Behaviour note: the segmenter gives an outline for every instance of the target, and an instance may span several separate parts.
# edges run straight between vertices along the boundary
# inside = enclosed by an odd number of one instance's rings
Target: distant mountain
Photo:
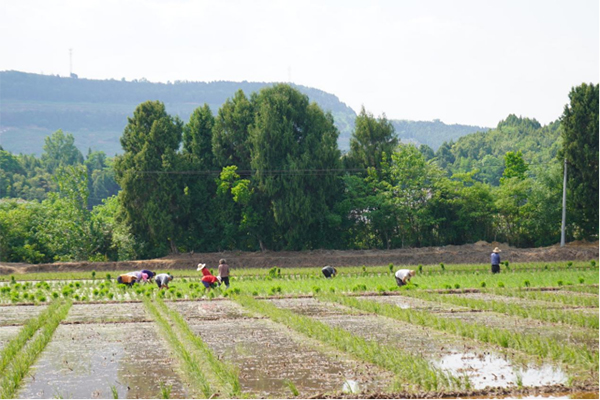
[[[477,126],[461,125],[457,124],[447,125],[437,119],[430,121],[419,121],[397,120],[391,120],[395,130],[402,142],[409,143],[413,143],[417,146],[423,144],[427,145],[435,151],[445,142],[455,141],[464,136],[478,132],[488,132],[490,128]]]
[[[25,73],[16,71],[0,71],[0,146],[13,153],[41,155],[45,138],[59,129],[74,135],[76,145],[85,155],[88,149],[103,151],[110,157],[122,152],[119,140],[127,123],[127,117],[132,115],[137,105],[148,100],[158,100],[164,103],[168,112],[187,122],[193,110],[207,103],[215,114],[224,102],[241,89],[247,96],[273,83],[247,82],[198,82],[178,81],[171,83],[154,83],[144,80],[94,80]],[[461,136],[488,128],[459,125],[446,125],[438,120],[431,122],[397,121],[391,120],[402,141],[428,145],[435,150],[445,141],[454,140]],[[318,104],[323,110],[331,112],[340,133],[338,144],[342,151],[348,151],[356,113],[334,95],[312,88],[296,85],[292,85]]]

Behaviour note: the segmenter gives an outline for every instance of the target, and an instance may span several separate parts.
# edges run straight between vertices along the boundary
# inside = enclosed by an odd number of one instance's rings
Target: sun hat
[[[205,269],[206,264],[199,263],[198,266],[197,271],[199,271],[203,269],[204,267]]]
[[[502,251],[497,247],[495,247],[493,251],[494,253],[498,253]]]

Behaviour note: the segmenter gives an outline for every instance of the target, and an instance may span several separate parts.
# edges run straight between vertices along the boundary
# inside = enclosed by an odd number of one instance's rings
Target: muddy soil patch
[[[250,318],[239,305],[228,301],[212,302],[172,302],[168,306],[184,312],[192,330],[202,338],[221,359],[235,366],[238,370],[243,392],[260,398],[271,397],[293,397],[292,393],[286,381],[292,382],[303,398],[324,393],[340,392],[347,380],[357,382],[361,390],[380,392],[384,390],[392,379],[392,375],[373,366],[356,361],[344,354],[336,352],[267,319]]]
[[[26,321],[30,319],[38,316],[46,307],[45,305],[40,305],[36,306],[32,305],[24,305],[12,306],[9,305],[5,306],[0,306],[0,326],[23,325]]]
[[[542,307],[545,309],[561,309],[559,310],[570,309],[580,311],[587,309],[593,311],[598,311],[598,307],[589,307],[577,306],[556,302],[530,299],[508,296],[504,296],[485,293],[463,293],[459,294],[441,294],[440,297],[448,296],[461,297],[469,299],[481,300],[489,302],[492,301],[508,304],[512,304],[520,306],[524,308]]]
[[[276,306],[313,317],[331,326],[343,328],[358,336],[426,358],[435,365],[458,376],[467,375],[473,388],[480,389],[488,386],[497,387],[507,387],[516,386],[519,379],[531,386],[541,386],[567,382],[567,377],[559,368],[549,365],[535,366],[532,358],[526,355],[492,346],[481,347],[477,342],[438,331],[373,315],[355,315],[344,313],[342,308],[337,308],[338,313],[327,303],[322,303],[314,299],[299,299],[271,300]],[[325,311],[321,315],[318,311]]]
[[[67,324],[91,323],[140,322],[148,322],[148,317],[143,304],[139,303],[115,303],[93,304],[74,304],[70,310],[65,322]]]
[[[145,322],[135,324],[97,324],[63,325],[58,327],[52,340],[46,348],[24,382],[18,396],[22,398],[113,398],[112,388],[118,391],[119,398],[161,398],[160,382],[172,387],[171,398],[189,398],[190,394],[177,373],[178,365],[157,335],[154,325]]]
[[[225,258],[233,269],[238,268],[271,268],[275,266],[282,268],[295,267],[321,267],[325,265],[340,266],[381,266],[390,264],[399,265],[435,265],[440,263],[453,264],[488,264],[490,251],[497,246],[503,249],[503,260],[508,260],[512,263],[519,262],[584,261],[599,259],[599,243],[569,243],[564,248],[558,245],[540,248],[523,249],[496,242],[491,243],[481,242],[459,246],[395,249],[391,250],[320,250],[293,252],[248,252],[232,251],[213,253],[190,253],[170,255],[159,259],[118,262],[77,262],[44,264],[0,263],[0,275],[40,272],[94,271],[116,271],[148,269],[170,270],[175,269],[193,269],[200,262],[216,267],[220,259]]]
[[[17,335],[21,328],[20,326],[1,326],[0,329],[0,351],[4,348],[9,341],[13,339]]]

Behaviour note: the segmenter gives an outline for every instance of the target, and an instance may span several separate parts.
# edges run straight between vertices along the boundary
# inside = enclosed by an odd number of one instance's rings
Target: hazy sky
[[[599,0],[391,0],[387,1],[277,0],[0,0],[0,69],[67,76],[70,71],[69,49],[72,49],[72,69],[81,79],[147,79],[152,82],[187,81],[229,81],[290,82],[330,92],[358,112],[362,105],[377,117],[384,113],[391,119],[428,120],[493,127],[511,113],[546,124],[559,118],[573,86],[599,82]]]

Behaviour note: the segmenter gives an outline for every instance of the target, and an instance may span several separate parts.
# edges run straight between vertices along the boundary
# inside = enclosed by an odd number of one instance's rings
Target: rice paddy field
[[[599,360],[599,272],[597,260],[568,262],[503,264],[500,273],[492,275],[488,265],[403,265],[416,271],[416,276],[404,287],[397,287],[393,274],[401,266],[339,267],[337,277],[325,280],[318,268],[233,269],[230,288],[205,289],[196,270],[167,270],[176,277],[165,291],[150,283],[129,287],[117,284],[115,277],[126,271],[0,275],[0,394],[2,398],[483,398],[598,398]]]

